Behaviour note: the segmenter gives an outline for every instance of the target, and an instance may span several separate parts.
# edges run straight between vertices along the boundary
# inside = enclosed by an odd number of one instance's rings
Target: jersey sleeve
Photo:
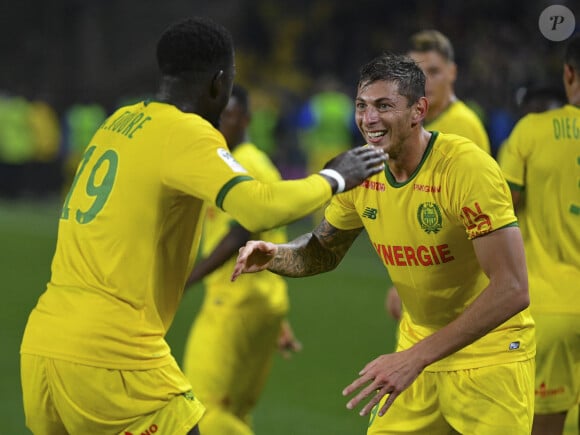
[[[354,192],[359,188],[355,188],[350,191],[334,196],[325,211],[325,218],[333,227],[343,230],[349,230],[363,227],[363,223],[355,207],[353,198]]]
[[[501,168],[511,188],[515,190],[522,190],[525,185],[525,169],[527,154],[527,147],[529,140],[525,137],[528,130],[527,125],[533,117],[527,116],[518,122],[500,150],[498,158]]]
[[[252,178],[246,169],[233,158],[229,151],[223,136],[207,122],[183,121],[170,131],[164,152],[161,177],[165,185],[187,194],[210,202],[215,204],[219,194],[225,184]]]
[[[450,211],[462,222],[469,240],[481,236],[504,227],[518,224],[513,208],[510,191],[502,172],[494,159],[476,148],[457,156],[449,170],[448,177],[450,197]]]
[[[265,183],[255,180],[228,185],[220,192],[217,205],[228,213],[249,231],[256,232],[287,224],[310,214],[325,204],[332,196],[330,184],[320,175],[315,174],[299,180],[287,180],[270,183]]]
[[[162,178],[166,185],[193,196],[212,202],[227,213],[249,231],[256,232],[287,224],[308,215],[323,205],[332,195],[331,185],[321,175],[312,175],[303,179],[266,183],[253,179],[246,169],[232,157],[222,135],[207,122],[192,126],[182,123],[171,132],[172,137],[168,142],[172,148],[166,151],[162,168]]]

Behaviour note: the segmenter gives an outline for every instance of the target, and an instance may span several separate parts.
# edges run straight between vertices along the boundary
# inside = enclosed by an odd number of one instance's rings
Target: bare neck
[[[452,91],[447,97],[440,105],[436,106],[430,105],[427,115],[425,118],[425,122],[427,123],[432,121],[442,114],[449,106],[457,100],[456,96]]]
[[[190,113],[199,113],[200,109],[198,102],[200,99],[200,91],[194,87],[177,78],[171,77],[163,77],[156,97],[157,100],[174,106],[183,112]]]
[[[390,172],[398,183],[403,183],[407,181],[419,166],[422,160],[432,135],[433,134],[422,128],[420,128],[416,135],[409,137],[405,143],[401,148],[400,152],[396,155],[389,157],[388,164]]]

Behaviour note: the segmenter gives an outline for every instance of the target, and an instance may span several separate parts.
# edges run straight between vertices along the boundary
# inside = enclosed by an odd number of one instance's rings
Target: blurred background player
[[[488,136],[484,126],[477,113],[455,95],[454,84],[457,78],[457,66],[454,60],[454,49],[449,39],[438,30],[425,30],[412,35],[409,41],[410,45],[408,55],[416,61],[426,76],[426,96],[429,102],[429,109],[423,125],[426,130],[457,134],[469,139],[485,151],[490,153],[490,145]]]
[[[579,405],[580,389],[580,306],[578,299],[580,292],[580,61],[580,34],[568,43],[564,58],[563,79],[568,105],[541,113],[530,113],[517,123],[500,154],[500,164],[510,185],[524,240],[529,274],[530,306],[536,325],[537,352],[536,361],[534,435],[562,434],[567,413]]]
[[[537,113],[561,107],[567,103],[567,98],[564,90],[558,87],[549,85],[530,85],[532,86],[521,87],[516,93],[516,105],[518,109],[518,114],[520,118],[530,113]]]
[[[298,120],[298,135],[300,146],[306,158],[306,172],[310,173],[311,168],[320,168],[328,160],[352,147],[356,130],[353,120],[354,116],[354,108],[353,99],[346,92],[342,83],[335,77],[329,74],[325,74],[318,79],[313,94],[299,112]],[[324,206],[313,214],[312,218],[314,222],[319,222],[324,214]]]
[[[241,226],[231,216],[208,203],[201,247],[203,259],[195,267],[188,281],[189,286],[203,279],[205,286],[205,297],[201,310],[191,328],[186,346],[183,366],[196,394],[208,409],[199,425],[203,435],[238,435],[253,434],[250,412],[255,406],[270,372],[273,356],[277,346],[285,353],[301,349],[286,319],[289,305],[285,279],[272,273],[247,275],[233,283],[229,280],[239,248],[252,238],[265,238],[281,243],[287,242],[286,230],[282,227],[253,234]],[[264,152],[248,141],[247,129],[251,119],[247,91],[235,84],[228,104],[221,115],[220,128],[236,160],[246,168],[255,178],[265,182],[281,180],[279,172]]]
[[[424,128],[429,131],[439,131],[443,133],[453,133],[469,139],[485,151],[490,154],[490,142],[484,126],[478,115],[468,106],[455,95],[454,86],[457,76],[457,66],[454,60],[454,49],[449,39],[438,30],[425,30],[414,34],[410,37],[408,55],[416,62],[426,76],[426,96],[429,102],[429,107],[424,122]],[[402,307],[400,298],[394,285],[387,292],[385,303],[387,312],[396,320],[400,319]]]

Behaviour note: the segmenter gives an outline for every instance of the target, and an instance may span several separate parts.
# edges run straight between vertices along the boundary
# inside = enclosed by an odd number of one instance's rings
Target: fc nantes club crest
[[[427,202],[422,204],[418,207],[417,216],[418,220],[421,227],[426,233],[437,233],[441,229],[442,225],[442,216],[439,208],[436,203]]]

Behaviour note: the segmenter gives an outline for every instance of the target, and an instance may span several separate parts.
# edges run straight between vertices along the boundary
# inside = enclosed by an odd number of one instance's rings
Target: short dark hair
[[[564,57],[564,63],[569,65],[573,67],[577,72],[580,72],[580,34],[577,34],[571,38],[567,43],[565,52]]]
[[[435,51],[448,61],[453,62],[454,60],[454,49],[449,39],[442,33],[436,30],[424,30],[413,34],[410,38],[410,51],[424,52]]]
[[[246,113],[249,113],[250,109],[249,104],[249,98],[247,90],[242,86],[237,83],[233,85],[232,92],[230,98],[236,98],[237,102]]]
[[[407,56],[388,53],[383,53],[364,65],[360,70],[360,74],[358,86],[372,83],[378,81],[394,82],[398,84],[399,93],[407,98],[409,106],[425,96],[425,75],[413,59]]]
[[[234,52],[232,36],[225,27],[205,17],[194,17],[185,19],[170,26],[161,36],[157,45],[157,60],[160,71],[163,75],[176,76],[182,76],[188,73],[198,74],[210,71],[214,66],[225,68],[231,64]]]

